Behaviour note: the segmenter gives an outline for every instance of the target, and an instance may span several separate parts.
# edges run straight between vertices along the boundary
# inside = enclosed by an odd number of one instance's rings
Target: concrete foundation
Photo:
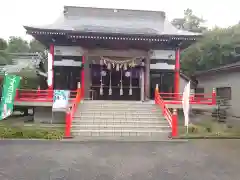
[[[52,107],[34,107],[34,122],[37,123],[52,123],[54,124],[65,123],[65,119],[66,113],[64,111],[60,112],[52,112]]]

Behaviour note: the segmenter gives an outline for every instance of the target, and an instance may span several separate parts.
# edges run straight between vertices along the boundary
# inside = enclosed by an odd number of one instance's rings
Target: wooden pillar
[[[178,100],[179,100],[179,94],[180,78],[180,48],[177,48],[175,52],[175,69],[174,84],[174,91],[175,99]]]

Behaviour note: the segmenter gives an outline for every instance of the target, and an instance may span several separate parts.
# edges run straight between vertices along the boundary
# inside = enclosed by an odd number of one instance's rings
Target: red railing
[[[177,112],[175,108],[173,111],[173,113],[171,113],[171,112],[167,107],[165,102],[160,95],[158,87],[156,87],[155,92],[155,104],[159,106],[161,108],[163,115],[167,120],[169,124],[170,128],[171,126],[172,134],[171,132],[172,137],[176,137],[177,135]]]
[[[194,104],[211,105],[216,105],[216,93],[214,88],[211,94],[197,93],[191,95],[190,98],[190,104]],[[182,98],[183,94],[181,93],[170,93],[160,92],[160,95],[167,105],[168,104],[182,104]]]
[[[66,114],[65,123],[66,121],[65,129],[65,133],[64,138],[69,138],[73,137],[71,135],[71,126],[73,117],[77,109],[78,105],[80,102],[82,98],[81,97],[81,88],[78,88],[76,92],[76,96],[75,97],[72,101],[72,103],[71,108],[70,106]]]
[[[32,90],[24,89],[17,89],[15,99],[15,101],[22,101],[29,102],[33,101],[36,102],[52,102],[53,100],[53,90],[44,90],[36,89],[38,90],[30,89]],[[77,90],[70,92],[70,99],[74,99],[76,97],[77,91]]]

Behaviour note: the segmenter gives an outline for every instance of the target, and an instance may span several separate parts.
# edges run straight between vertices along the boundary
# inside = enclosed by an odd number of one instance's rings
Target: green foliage
[[[20,37],[16,37],[12,36],[13,37],[10,37],[8,41],[8,45],[6,49],[8,53],[13,53],[28,52],[30,51],[30,48],[28,42],[24,40]]]
[[[34,52],[32,53],[39,52],[44,52],[45,48],[40,42],[34,39],[32,40],[31,40],[29,44],[30,48],[30,52]]]
[[[5,50],[7,47],[7,41],[5,41],[5,40],[0,38],[0,50]]]
[[[13,63],[12,62],[11,56],[7,53],[6,52],[5,50],[0,50],[0,65],[5,65]]]
[[[202,38],[197,42],[188,48],[184,50],[181,54],[181,59],[182,69],[189,74],[191,74],[197,71],[210,69],[222,65],[236,62],[237,60],[240,47],[240,25],[236,25],[228,28],[214,28],[214,29],[204,33]]]
[[[44,66],[44,62],[47,58],[45,56],[45,47],[38,41],[34,39],[29,42],[26,41],[20,37],[13,37],[13,36],[8,39],[8,43],[3,39],[0,38],[0,65],[8,65],[12,64],[13,55],[8,54],[11,53],[34,53],[38,52],[41,56],[42,61],[40,66],[39,69],[41,72],[45,72]],[[20,88],[27,89],[25,88],[36,89],[39,85],[39,78],[43,78],[36,75],[36,69],[31,69],[25,68],[19,72],[17,72],[13,73],[19,75],[25,79],[21,81],[21,82]]]
[[[62,139],[62,138],[64,134],[63,129],[53,128],[49,128],[43,129],[43,128],[17,127],[5,126],[7,125],[3,126],[0,126],[0,138],[7,139],[7,138],[11,138],[30,139]]]

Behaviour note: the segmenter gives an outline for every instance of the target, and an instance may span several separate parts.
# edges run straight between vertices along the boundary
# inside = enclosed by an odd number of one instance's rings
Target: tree
[[[0,38],[0,65],[5,65],[10,63],[11,61],[10,56],[6,53],[6,49],[8,45],[6,40],[5,42],[5,40]]]
[[[44,52],[45,48],[40,42],[34,39],[32,40],[31,40],[29,44],[30,48],[30,52]]]
[[[8,46],[6,50],[9,53],[16,53],[29,52],[30,50],[30,48],[28,42],[24,40],[20,37],[17,37],[11,36],[8,41]]]
[[[0,50],[5,50],[7,47],[8,46],[7,41],[3,40],[5,39],[0,38]]]
[[[205,70],[209,69],[223,65],[236,62],[240,55],[240,25],[238,24],[228,28],[215,28],[211,30],[204,33],[202,38],[197,42],[188,48],[184,50],[181,54],[181,60],[182,68],[186,73],[191,74],[197,71]]]
[[[184,10],[184,16],[183,18],[179,18],[173,19],[172,24],[179,29],[185,30],[193,32],[201,33],[207,30],[207,28],[201,25],[206,22],[205,21],[204,19],[199,17],[195,15],[194,14],[192,10],[188,8],[189,9]]]

